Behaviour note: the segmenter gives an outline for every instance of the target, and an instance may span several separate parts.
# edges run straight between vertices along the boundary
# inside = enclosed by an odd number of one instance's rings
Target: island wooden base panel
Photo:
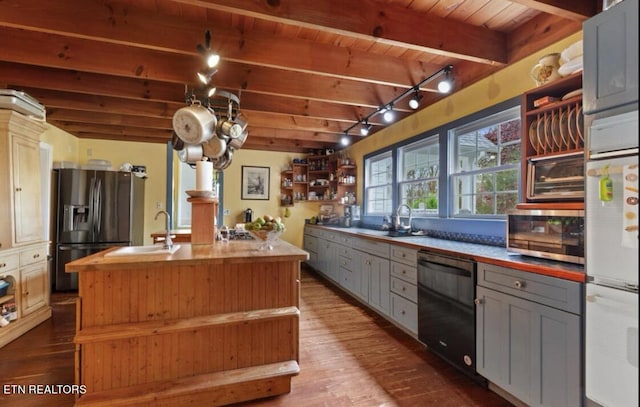
[[[210,373],[291,360],[297,358],[297,332],[298,318],[289,317],[288,320],[250,323],[229,327],[199,329],[192,331],[83,344],[79,349],[79,356],[81,369],[80,383],[86,385],[89,392],[114,391],[131,386],[200,375]]]
[[[284,362],[195,376],[177,380],[170,380],[143,385],[133,386],[116,390],[105,391],[82,396],[76,401],[75,406],[90,406],[94,407],[105,406],[114,407],[118,406],[155,407],[165,406],[169,407],[186,405],[193,406],[217,406],[283,394],[289,393],[291,389],[291,377],[299,373],[299,366],[295,360]]]
[[[191,263],[169,262],[118,263],[107,269],[79,269],[79,297],[77,302],[76,361],[76,384],[86,386],[86,394],[78,396],[77,405],[144,406],[214,405],[235,403],[289,392],[291,376],[298,374],[299,302],[299,262],[295,260],[251,263],[212,262],[195,260]]]

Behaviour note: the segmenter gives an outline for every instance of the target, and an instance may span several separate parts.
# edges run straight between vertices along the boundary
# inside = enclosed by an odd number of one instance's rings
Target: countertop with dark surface
[[[392,237],[388,236],[388,231],[375,230],[355,227],[349,228],[314,225],[305,225],[312,227],[320,228],[353,235],[358,237],[386,242],[414,248],[421,250],[425,249],[445,254],[452,254],[460,257],[473,259],[477,261],[550,276],[580,282],[585,282],[586,276],[582,265],[526,256],[507,251],[505,247],[500,247],[442,239],[425,236],[406,236]]]

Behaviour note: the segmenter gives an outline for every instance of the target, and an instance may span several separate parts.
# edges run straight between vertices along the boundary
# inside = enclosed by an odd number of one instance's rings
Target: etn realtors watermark
[[[63,395],[76,394],[81,395],[85,394],[87,390],[85,385],[69,384],[2,384],[2,391],[4,395],[26,394],[27,395]]]

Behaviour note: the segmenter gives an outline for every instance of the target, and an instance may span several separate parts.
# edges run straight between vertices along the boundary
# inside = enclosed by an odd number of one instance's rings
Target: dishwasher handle
[[[433,264],[448,268],[453,268],[466,271],[468,273],[474,273],[476,263],[473,260],[457,258],[425,251],[420,251],[418,254],[418,265],[425,267],[433,267]]]

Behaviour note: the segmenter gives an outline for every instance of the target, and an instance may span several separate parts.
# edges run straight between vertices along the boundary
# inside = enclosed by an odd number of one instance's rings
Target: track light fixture
[[[197,73],[197,76],[200,81],[201,82],[205,85],[208,85],[211,80],[212,77],[217,73],[217,69],[213,68],[211,68]]]
[[[365,136],[369,134],[371,127],[369,123],[369,119],[377,114],[381,114],[385,122],[389,123],[393,121],[395,117],[395,113],[393,109],[393,105],[400,100],[412,94],[409,105],[413,110],[417,109],[423,96],[420,92],[421,86],[430,82],[443,75],[445,76],[438,84],[438,91],[441,93],[447,93],[453,88],[452,65],[447,65],[405,91],[387,103],[379,107],[368,115],[362,118],[345,130],[345,133],[341,140],[342,145],[348,145],[350,141],[349,132],[356,127],[361,125],[360,131],[361,135]]]
[[[449,93],[453,86],[453,80],[451,77],[451,70],[452,68],[453,67],[449,66],[445,68],[444,72],[445,76],[438,84],[438,91],[441,93]]]
[[[390,103],[382,109],[383,120],[387,123],[391,123],[394,120],[395,116],[395,112],[394,112],[392,104]]]
[[[372,126],[368,122],[367,120],[363,120],[360,132],[362,136],[366,136],[368,135],[370,131]]]
[[[414,96],[409,100],[408,104],[411,109],[415,110],[419,107],[420,103],[420,99],[421,100],[423,96],[422,95],[417,88],[413,88],[414,92]]]
[[[197,49],[205,58],[206,63],[209,68],[213,68],[217,66],[220,60],[220,56],[215,52],[210,49],[211,38],[211,34],[209,30],[205,30],[205,45],[197,44]]]

